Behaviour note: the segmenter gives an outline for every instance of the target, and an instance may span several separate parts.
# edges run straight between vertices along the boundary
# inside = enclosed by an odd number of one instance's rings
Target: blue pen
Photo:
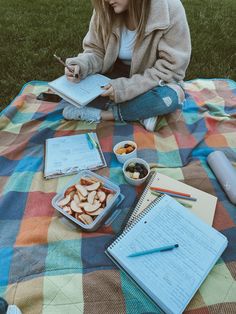
[[[98,144],[97,143],[94,139],[92,135],[89,133],[87,133],[89,138],[90,138],[90,140],[94,147],[98,148]]]
[[[152,254],[153,253],[167,251],[175,249],[173,248],[177,248],[180,246],[177,244],[173,244],[175,245],[170,245],[157,248],[155,248],[147,250],[136,252],[129,255],[127,256],[129,257],[133,257],[140,256],[148,254]]]
[[[93,149],[93,144],[89,135],[88,134],[87,132],[86,135],[88,143],[88,147],[89,145],[90,150]]]

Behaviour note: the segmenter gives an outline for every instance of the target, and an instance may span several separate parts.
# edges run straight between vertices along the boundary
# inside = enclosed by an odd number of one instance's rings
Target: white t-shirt
[[[128,65],[132,64],[131,63],[132,55],[135,42],[136,33],[136,29],[132,31],[124,27],[123,28],[121,33],[120,46],[118,58],[124,63]]]

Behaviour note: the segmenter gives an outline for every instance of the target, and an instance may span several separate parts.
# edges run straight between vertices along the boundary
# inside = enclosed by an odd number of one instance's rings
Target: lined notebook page
[[[227,244],[227,240],[225,236],[203,222],[177,202],[169,196],[165,196],[158,202],[154,203],[151,209],[135,224],[135,223],[120,236],[107,250],[109,254],[147,293],[166,313],[181,313],[187,305],[208,273],[222,253]],[[134,257],[128,257],[129,254],[139,251],[176,243],[179,244],[179,248],[169,251]]]
[[[93,169],[103,165],[104,163],[100,151],[96,148],[90,149],[88,141],[86,134],[80,134],[78,135],[66,136],[62,137],[47,139],[46,144],[45,169],[45,176],[67,173],[71,173],[79,170],[86,169]],[[96,141],[98,144],[98,139],[95,133],[90,133]]]
[[[65,75],[60,77],[57,79],[47,84],[54,90],[63,98],[69,101],[72,100],[72,103],[75,104],[85,105],[103,93],[105,91],[100,86],[107,85],[110,81],[110,79],[103,75],[99,74],[93,74],[95,75],[90,75],[85,78],[78,83],[75,83],[68,80]]]

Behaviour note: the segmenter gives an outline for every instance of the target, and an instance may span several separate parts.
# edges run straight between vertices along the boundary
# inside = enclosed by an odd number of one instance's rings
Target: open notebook
[[[134,210],[127,223],[128,226],[147,206],[153,202],[157,198],[151,192],[150,187],[160,187],[172,190],[188,193],[193,197],[198,200],[194,202],[183,199],[184,200],[178,199],[191,206],[192,207],[188,209],[195,214],[201,219],[208,224],[212,226],[214,217],[217,200],[217,197],[193,187],[189,185],[174,179],[158,172],[154,172],[151,178],[141,196]]]
[[[48,83],[49,87],[57,94],[70,103],[76,106],[84,106],[93,100],[105,91],[100,87],[106,85],[110,82],[109,78],[103,75],[99,74],[94,74],[88,76],[84,79],[77,83],[68,80],[65,75],[58,78],[53,81]]]
[[[119,267],[160,307],[165,313],[177,314],[182,313],[208,274],[223,252],[227,245],[227,238],[215,229],[203,222],[195,215],[175,200],[169,196],[165,195],[155,201],[150,205],[132,222],[128,228],[124,230],[108,248],[105,252],[113,261]],[[136,252],[168,245],[170,244],[177,244],[180,246],[170,251],[160,252],[134,257],[127,256]]]
[[[45,158],[44,177],[47,179],[53,178],[58,176],[74,174],[81,170],[87,169],[91,170],[95,170],[106,166],[106,162],[97,137],[96,133],[92,132],[89,133],[67,136],[52,138],[46,140],[45,149]],[[92,137],[96,146],[92,144],[88,134]]]

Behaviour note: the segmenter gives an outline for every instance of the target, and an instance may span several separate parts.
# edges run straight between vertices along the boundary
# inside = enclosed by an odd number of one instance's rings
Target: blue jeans
[[[147,92],[136,97],[131,100],[121,103],[117,104],[106,99],[102,97],[99,97],[87,105],[90,107],[95,107],[104,110],[110,109],[113,113],[115,121],[137,121],[148,118],[167,114],[173,112],[177,109],[181,109],[182,105],[179,101],[178,95],[175,90],[165,84],[164,86],[158,86]]]
[[[136,121],[148,118],[167,114],[172,112],[178,109],[182,108],[182,104],[179,103],[179,99],[177,94],[175,90],[168,86],[158,86],[147,92],[138,96],[133,99],[123,103],[117,104],[113,104],[112,109],[114,116],[115,120],[120,121]]]

